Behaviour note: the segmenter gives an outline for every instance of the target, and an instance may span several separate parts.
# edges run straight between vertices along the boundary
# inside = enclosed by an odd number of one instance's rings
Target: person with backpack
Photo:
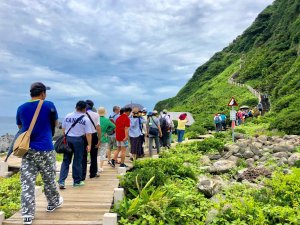
[[[111,153],[112,151],[117,149],[116,138],[115,129],[108,131],[108,147],[107,154],[108,164],[112,166],[111,161]],[[117,119],[120,115],[120,109],[122,109],[118,106],[113,106],[113,114],[109,116],[110,121],[115,124]]]
[[[226,120],[227,118],[224,112],[222,112],[220,116],[221,120],[221,125],[222,129],[226,130]]]
[[[142,130],[142,124],[146,122],[140,117],[140,116],[138,108],[133,108],[132,113],[133,114],[129,117],[130,119],[130,124],[129,133],[130,145],[131,149],[130,152],[132,155],[132,159],[135,160],[136,160],[137,157],[141,157],[142,153],[142,140],[141,136],[143,135]]]
[[[106,155],[107,155],[108,145],[109,140],[108,133],[114,132],[115,128],[115,124],[109,119],[105,117],[106,113],[106,109],[103,107],[99,107],[98,112],[98,113],[100,117],[101,135],[101,143],[99,153],[98,155],[100,156],[100,166],[98,172],[103,172],[103,165],[105,160],[107,160]]]
[[[152,150],[153,146],[153,139],[155,142],[157,150],[157,155],[160,151],[160,146],[159,139],[162,135],[161,127],[160,126],[160,122],[158,118],[158,113],[155,109],[152,113],[149,113],[149,116],[147,120],[147,136],[149,139],[149,155],[151,158],[153,154]]]
[[[217,112],[214,117],[214,122],[216,130],[216,132],[218,132],[222,130],[221,119],[219,114]]]
[[[260,115],[262,115],[263,107],[262,103],[260,101],[257,106],[257,107],[259,111]]]
[[[169,147],[169,140],[171,133],[171,122],[170,118],[167,114],[167,110],[165,109],[164,109],[160,118],[160,123],[162,134],[161,140],[162,146],[163,147]]]

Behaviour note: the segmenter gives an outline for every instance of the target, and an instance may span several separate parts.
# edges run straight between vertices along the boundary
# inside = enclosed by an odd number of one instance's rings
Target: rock
[[[233,155],[237,157],[239,158],[243,158],[243,155],[241,153],[237,153]]]
[[[238,181],[247,180],[252,182],[260,176],[269,177],[270,179],[271,175],[271,172],[265,168],[250,168],[248,169],[242,173],[243,174],[238,175]]]
[[[260,136],[256,139],[261,143],[264,143],[268,141],[268,137],[264,135]]]
[[[240,148],[246,148],[248,145],[250,143],[246,140],[242,139],[237,141],[236,146],[238,146]]]
[[[270,158],[271,154],[272,153],[265,152],[261,158],[260,157],[259,161],[263,162],[268,160]]]
[[[216,162],[213,164],[214,165],[210,167],[209,172],[214,173],[223,173],[227,172],[236,167],[236,162],[235,162],[228,160],[220,160]]]
[[[208,154],[210,155],[206,155],[208,156],[210,160],[219,160],[222,156],[219,154]]]
[[[248,159],[254,157],[254,153],[250,150],[246,150],[244,154],[243,153],[244,158]]]
[[[225,185],[221,177],[217,176],[210,178],[203,176],[204,177],[200,177],[199,182],[197,186],[200,192],[202,192],[206,197],[210,198],[216,194],[221,191],[221,190]]]
[[[262,156],[263,152],[262,148],[262,144],[259,148],[257,145],[254,145],[250,146],[251,151],[256,155],[261,156]]]
[[[291,170],[286,168],[284,170],[283,168],[283,173],[286,174],[291,174]]]
[[[229,153],[231,151],[233,153],[238,153],[240,148],[238,145],[231,145],[227,144],[224,146],[224,150],[227,150]]]
[[[274,153],[279,152],[293,152],[295,150],[295,146],[291,145],[283,144],[277,144],[279,145],[274,145],[273,147],[273,151]]]
[[[288,153],[286,152],[276,152],[278,153],[274,153],[273,156],[273,157],[280,158],[288,158]]]
[[[295,140],[299,139],[299,136],[298,135],[285,135],[284,134],[283,139],[288,140],[292,140],[290,139]]]
[[[215,219],[218,214],[218,210],[214,209],[211,209],[207,214],[207,215],[206,219],[205,224],[211,224],[214,219]]]
[[[245,135],[240,133],[235,133],[235,139],[237,140],[241,139],[245,139]]]
[[[253,167],[254,162],[255,162],[253,158],[250,158],[246,160],[247,166],[247,167],[251,167],[249,168]]]
[[[257,155],[256,155],[252,158],[256,161],[260,159],[261,158]]]
[[[7,152],[7,151],[11,144],[14,138],[14,135],[4,134],[6,135],[2,135],[0,138],[0,153],[2,153]]]
[[[200,161],[200,165],[205,166],[211,165],[211,161],[209,157],[205,155],[201,157]]]
[[[283,157],[282,158],[281,157],[277,163],[278,166],[282,166],[286,164],[288,164],[288,162],[287,158]]]
[[[294,163],[300,160],[300,154],[298,151],[297,153],[293,153],[288,159],[288,164],[292,166],[292,165],[296,164]]]
[[[201,170],[208,171],[210,167],[211,166],[203,166],[198,168]]]
[[[239,158],[235,156],[231,155],[233,156],[230,156],[227,160],[237,163],[237,162]]]
[[[231,156],[232,156],[233,152],[234,151],[229,151],[225,153],[222,157],[222,158],[227,159]]]

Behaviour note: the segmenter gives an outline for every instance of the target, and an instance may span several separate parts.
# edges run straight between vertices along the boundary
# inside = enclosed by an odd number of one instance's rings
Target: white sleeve
[[[93,125],[89,119],[90,118],[85,117],[86,124],[85,127],[85,133],[93,133],[92,127]]]

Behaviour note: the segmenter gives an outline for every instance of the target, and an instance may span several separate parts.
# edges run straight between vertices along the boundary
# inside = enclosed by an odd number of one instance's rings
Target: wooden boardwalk
[[[73,187],[72,173],[70,173],[66,182],[66,190],[59,190],[61,195],[65,199],[62,207],[57,209],[53,212],[46,212],[47,201],[44,194],[39,194],[36,198],[36,214],[32,224],[41,225],[87,225],[85,224],[101,225],[104,214],[110,211],[113,202],[114,188],[119,187],[119,180],[117,177],[118,163],[115,168],[110,167],[105,161],[104,169],[99,178],[86,179],[85,186],[79,187]],[[3,222],[3,225],[10,225],[23,224],[20,212],[17,212],[11,217],[7,219]],[[12,158],[11,163],[13,165],[18,165]],[[127,162],[125,163],[129,164],[131,163]]]

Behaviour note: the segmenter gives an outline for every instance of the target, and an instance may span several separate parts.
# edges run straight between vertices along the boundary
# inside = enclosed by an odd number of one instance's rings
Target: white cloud
[[[18,96],[17,102],[22,102],[27,94],[30,83],[39,80],[53,86],[49,96],[63,108],[64,113],[70,105],[70,101],[74,102],[80,98],[94,98],[100,104],[110,106],[117,104],[127,103],[136,100],[151,108],[157,101],[173,95],[187,82],[198,66],[205,62],[217,51],[222,49],[249,26],[257,14],[273,0],[248,0],[239,1],[229,0],[169,0],[145,1],[133,0],[108,1],[88,0],[59,0],[43,1],[21,0],[0,1],[0,72],[1,90],[8,95]],[[5,115],[16,110],[12,107],[0,112]],[[10,97],[0,100],[10,102]]]

